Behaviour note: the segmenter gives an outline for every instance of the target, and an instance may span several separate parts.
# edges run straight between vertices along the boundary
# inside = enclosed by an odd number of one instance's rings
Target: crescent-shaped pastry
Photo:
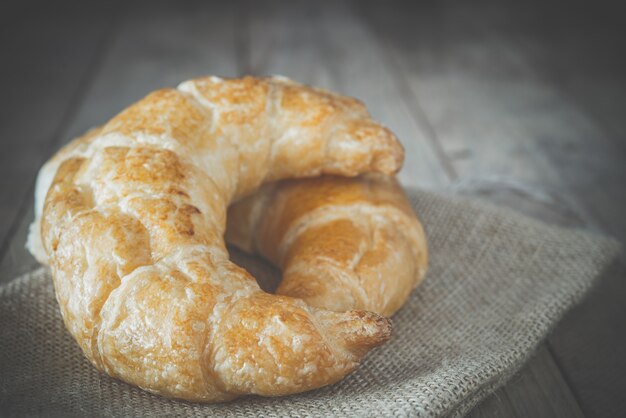
[[[114,377],[164,396],[207,402],[225,401],[244,394],[281,395],[304,391],[335,382],[355,368],[364,354],[390,337],[390,323],[386,318],[367,311],[336,312],[308,306],[302,299],[264,293],[246,271],[229,261],[223,238],[228,204],[271,180],[328,174],[351,176],[366,172],[395,173],[401,166],[404,150],[391,132],[372,121],[361,102],[279,78],[248,78],[227,80],[209,77],[184,82],[176,89],[158,90],[128,108],[107,123],[66,146],[41,169],[36,192],[36,215],[28,245],[39,261],[50,265],[57,297],[66,326],[93,365]]]

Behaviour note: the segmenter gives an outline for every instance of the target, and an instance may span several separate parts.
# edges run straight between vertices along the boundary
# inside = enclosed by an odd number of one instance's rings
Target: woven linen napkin
[[[517,370],[564,313],[580,299],[619,250],[617,242],[581,232],[552,227],[510,212],[469,200],[413,190],[410,196],[427,232],[430,250],[430,266],[426,280],[412,295],[406,304],[394,317],[394,335],[390,342],[371,353],[358,370],[337,384],[304,394],[280,398],[246,397],[230,403],[207,405],[173,401],[150,394],[100,374],[90,365],[63,326],[49,273],[44,268],[33,271],[0,288],[0,415],[109,416],[212,416],[422,416],[461,415],[502,384]],[[240,255],[234,259],[270,286],[278,272],[254,258]]]

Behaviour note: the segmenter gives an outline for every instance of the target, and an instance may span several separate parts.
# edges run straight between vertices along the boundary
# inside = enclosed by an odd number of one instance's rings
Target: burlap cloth
[[[92,368],[63,326],[48,273],[40,269],[20,277],[0,289],[0,410],[3,415],[108,416],[166,415],[179,416],[392,416],[426,416],[461,415],[502,384],[517,370],[564,313],[581,298],[620,249],[614,241],[584,233],[548,226],[513,213],[471,201],[419,191],[411,193],[414,205],[423,222],[429,238],[431,261],[427,279],[394,318],[394,335],[389,343],[371,353],[359,369],[338,384],[305,394],[275,399],[250,397],[224,404],[204,405],[173,401],[158,397],[102,375]],[[236,259],[260,277],[274,272],[253,259],[240,256]]]

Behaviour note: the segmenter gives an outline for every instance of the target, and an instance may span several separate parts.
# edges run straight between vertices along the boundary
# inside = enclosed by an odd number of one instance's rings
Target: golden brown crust
[[[401,187],[393,177],[372,174],[354,178],[324,176],[310,179],[288,180],[265,186],[255,194],[231,206],[228,213],[227,241],[245,250],[259,252],[283,270],[283,279],[276,293],[302,298],[310,305],[338,311],[354,309],[366,310],[390,316],[403,304],[410,292],[424,277],[427,266],[427,246],[423,230]]]
[[[391,132],[371,121],[363,105],[355,100],[297,84],[283,78],[222,80],[212,76],[182,83],[177,89],[161,89],[134,104],[108,122],[62,149],[41,169],[37,186],[36,219],[29,238],[30,248],[40,261],[49,263],[65,324],[92,363],[102,371],[153,392],[172,397],[209,402],[228,400],[242,394],[280,395],[312,389],[338,380],[355,367],[368,350],[389,338],[389,321],[377,315],[357,312],[332,312],[316,309],[295,298],[264,294],[249,274],[230,262],[223,241],[227,204],[271,180],[331,173],[351,176],[370,171],[395,172],[401,167],[403,150]]]

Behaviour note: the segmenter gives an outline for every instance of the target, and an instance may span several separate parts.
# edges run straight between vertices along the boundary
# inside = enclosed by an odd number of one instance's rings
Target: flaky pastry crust
[[[66,326],[93,365],[112,376],[163,396],[206,402],[226,401],[245,394],[272,396],[306,391],[337,381],[355,368],[362,357],[371,349],[390,338],[390,322],[382,316],[362,310],[339,312],[313,307],[284,291],[282,295],[265,294],[247,272],[229,261],[223,238],[228,205],[270,181],[328,174],[352,176],[367,172],[395,173],[401,166],[404,151],[392,133],[373,121],[360,101],[297,84],[282,77],[230,79],[207,77],[182,83],[178,88],[160,90],[135,103],[105,124],[64,147],[40,171],[36,194],[36,219],[31,229],[29,247],[38,260],[50,266],[58,301]]]

